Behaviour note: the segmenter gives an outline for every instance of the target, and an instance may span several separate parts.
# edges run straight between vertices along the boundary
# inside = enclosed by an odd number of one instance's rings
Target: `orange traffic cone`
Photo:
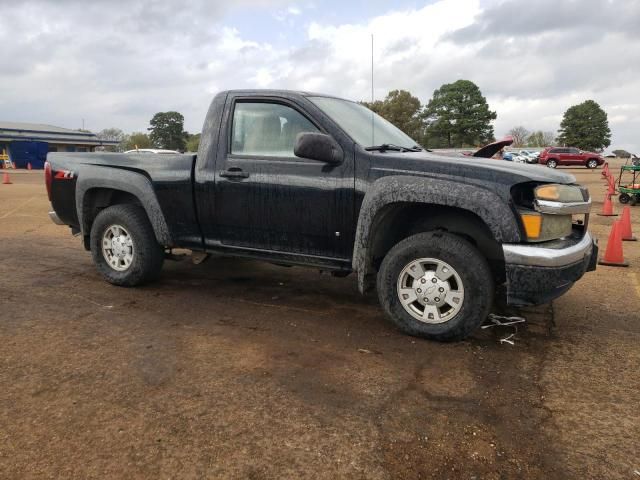
[[[621,266],[625,267],[629,266],[629,263],[625,261],[623,254],[622,239],[622,225],[621,221],[615,221],[612,227],[609,237],[604,257],[598,262],[600,265],[615,266]]]
[[[621,220],[621,235],[623,241],[634,241],[638,240],[633,235],[631,223],[631,215],[630,208],[628,205],[624,206],[622,215]]]
[[[12,181],[11,183],[10,178],[8,172],[4,172],[3,177],[3,184],[12,184]]]
[[[607,178],[609,175],[609,169],[608,162],[605,162],[602,170],[601,174],[603,178]]]
[[[603,216],[617,216],[617,214],[613,213],[613,206],[611,200],[611,195],[608,191],[605,195],[605,199],[603,204],[603,208],[601,212],[596,215]]]
[[[611,195],[615,194],[615,185],[614,181],[612,177],[609,177],[608,180],[608,187],[607,192],[610,196]]]
[[[32,167],[30,162],[28,162],[27,165],[27,170],[32,170]]]

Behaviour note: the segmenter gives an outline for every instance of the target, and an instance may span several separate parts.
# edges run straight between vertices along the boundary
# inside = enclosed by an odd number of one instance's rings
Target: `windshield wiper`
[[[397,151],[402,152],[419,152],[423,149],[416,145],[413,147],[404,147],[393,144],[386,143],[380,145],[365,147],[365,150],[370,151],[378,151],[383,152],[389,150]]]

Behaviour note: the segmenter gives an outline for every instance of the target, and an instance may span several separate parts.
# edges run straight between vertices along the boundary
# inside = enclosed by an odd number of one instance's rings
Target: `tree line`
[[[362,103],[398,127],[426,148],[462,148],[477,147],[496,140],[491,122],[497,118],[496,112],[491,110],[479,87],[469,80],[459,80],[450,84],[445,84],[435,90],[433,95],[426,105],[422,105],[419,99],[406,90],[393,90],[382,100]],[[606,113],[594,100],[587,100],[580,104],[572,106],[565,112],[557,134],[553,132],[540,130],[532,131],[521,125],[511,129],[506,133],[513,137],[513,146],[519,148],[525,147],[570,146],[588,150],[602,150],[610,145],[611,134]]]
[[[491,110],[486,99],[477,85],[471,81],[461,79],[436,89],[426,105],[407,90],[393,90],[382,100],[360,102],[395,125],[426,148],[473,148],[495,141],[492,123],[497,117],[496,112]],[[530,131],[522,125],[514,127],[507,133],[513,137],[513,147],[544,147],[557,145],[576,147],[585,150],[602,150],[610,145],[611,134],[606,113],[594,100],[587,100],[583,103],[569,107],[565,112],[557,134],[549,131]],[[146,132],[135,132],[128,134],[117,128],[105,129],[98,134],[98,138],[120,142],[116,150],[123,151],[138,148],[158,148],[194,152],[198,150],[200,134],[190,134],[184,130],[184,115],[174,111],[155,113]]]
[[[97,134],[98,138],[102,140],[117,141],[118,145],[114,147],[107,147],[107,149],[118,151],[124,151],[136,149],[156,148],[180,151],[196,152],[199,146],[200,134],[191,134],[184,130],[184,116],[177,111],[157,112],[150,121],[150,126],[146,132],[135,132],[128,134],[117,128],[110,128],[104,129]]]

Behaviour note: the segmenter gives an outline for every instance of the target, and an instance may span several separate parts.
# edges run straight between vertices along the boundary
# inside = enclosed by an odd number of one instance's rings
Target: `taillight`
[[[51,201],[51,195],[52,175],[52,171],[50,163],[47,161],[45,161],[44,168],[45,178],[45,182],[49,201]]]

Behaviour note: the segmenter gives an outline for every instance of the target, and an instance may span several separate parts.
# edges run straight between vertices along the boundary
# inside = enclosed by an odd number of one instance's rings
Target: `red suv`
[[[552,169],[562,165],[571,166],[585,166],[591,169],[596,168],[604,163],[604,158],[597,153],[582,151],[577,148],[569,147],[547,147],[540,153],[539,160],[539,164],[545,164]]]

